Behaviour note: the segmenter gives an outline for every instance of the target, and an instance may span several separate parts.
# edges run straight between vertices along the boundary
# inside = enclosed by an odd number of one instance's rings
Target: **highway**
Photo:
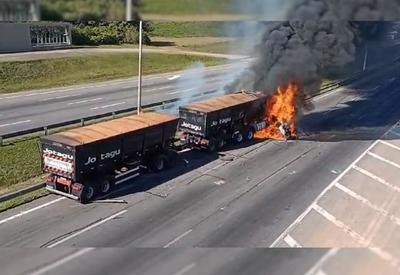
[[[359,275],[378,267],[386,274],[398,274],[400,253],[390,244],[397,243],[399,230],[395,222],[390,231],[381,230],[383,225],[368,231],[366,238],[358,227],[351,229],[345,224],[339,224],[348,231],[336,233],[338,238],[327,238],[332,231],[321,225],[321,220],[307,218],[304,214],[310,207],[315,209],[321,195],[352,168],[355,160],[368,161],[358,165],[383,177],[388,186],[399,187],[396,153],[399,147],[400,129],[392,128],[400,119],[400,77],[400,65],[395,65],[367,78],[314,99],[314,109],[304,113],[300,121],[301,140],[289,142],[263,141],[245,146],[231,146],[217,156],[197,151],[181,152],[179,166],[160,175],[144,175],[109,197],[126,200],[127,204],[110,204],[98,202],[87,205],[81,205],[68,199],[52,195],[0,214],[0,246],[8,253],[3,253],[0,262],[4,274],[52,274],[56,271],[61,274],[96,274],[107,272],[142,274],[292,274],[294,269],[298,274],[343,274],[350,269]],[[375,221],[380,221],[387,225],[399,218],[396,208],[378,212],[376,218],[362,211],[354,202],[346,205],[345,212],[353,218],[356,224],[369,217]],[[367,247],[372,245],[376,250],[299,250],[282,252],[257,249],[271,247]],[[375,160],[364,160],[365,155],[388,154],[389,161],[382,165]],[[41,247],[54,248],[50,250],[40,250],[33,258],[24,256],[31,249]],[[390,143],[389,148],[373,147],[385,132],[385,142]],[[331,207],[337,197],[329,193],[322,206]],[[344,246],[339,236],[350,241]],[[366,243],[357,243],[360,235]],[[292,237],[299,236],[304,244]],[[17,263],[16,258],[23,260],[23,264]],[[337,219],[332,219],[332,224],[337,225]],[[376,193],[372,187],[366,191]],[[298,226],[297,221],[307,226]],[[379,241],[383,236],[387,242]],[[305,216],[308,223],[302,223]],[[379,166],[378,172],[372,169]]]
[[[105,82],[42,90],[30,91],[8,94],[0,94],[0,136],[29,129],[33,129],[50,125],[132,108],[137,106],[137,88],[138,82],[137,78],[131,78]],[[245,68],[247,61],[243,60],[225,65],[191,71],[185,71],[146,76],[143,79],[143,91],[142,104],[146,105],[172,99],[182,98],[181,103],[185,103],[195,95],[212,91],[220,90]]]

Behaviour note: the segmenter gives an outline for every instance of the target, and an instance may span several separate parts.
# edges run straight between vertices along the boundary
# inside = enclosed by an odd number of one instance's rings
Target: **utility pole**
[[[138,90],[137,109],[137,113],[140,114],[141,112],[141,102],[142,84],[142,61],[143,35],[143,22],[144,21],[140,20],[139,33],[139,60],[138,79]]]
[[[366,44],[365,49],[365,53],[363,67],[363,71],[365,71],[367,66],[368,54],[368,48]]]
[[[126,21],[132,21],[132,0],[126,0]]]

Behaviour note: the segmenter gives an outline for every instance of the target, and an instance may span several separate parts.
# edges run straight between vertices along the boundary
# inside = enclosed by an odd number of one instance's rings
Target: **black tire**
[[[242,133],[238,133],[235,138],[235,142],[239,144],[243,142],[244,141],[244,137]]]
[[[109,181],[105,179],[105,180],[102,181],[100,185],[100,192],[102,195],[106,195],[107,194],[111,191],[112,187],[112,185]]]
[[[168,150],[166,154],[167,158],[167,168],[171,168],[175,167],[178,159],[178,155],[179,156],[177,152],[172,150]]]
[[[217,151],[217,140],[215,138],[211,138],[209,141],[207,150],[209,151],[207,152],[213,153]]]
[[[85,204],[91,201],[95,198],[96,194],[96,191],[93,185],[89,184],[86,185],[85,184],[81,195],[81,203],[83,203]]]
[[[166,156],[162,154],[158,154],[151,159],[150,163],[150,167],[152,171],[157,173],[161,172],[166,168],[168,160]]]
[[[220,150],[224,148],[225,144],[225,142],[223,138],[221,137],[217,139],[217,149]]]
[[[244,135],[244,139],[247,141],[251,141],[255,138],[254,137],[255,132],[253,128],[248,128],[247,130],[246,128]]]

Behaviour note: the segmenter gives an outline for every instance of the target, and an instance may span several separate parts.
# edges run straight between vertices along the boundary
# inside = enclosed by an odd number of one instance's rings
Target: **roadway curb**
[[[0,203],[8,201],[16,198],[38,190],[43,188],[47,185],[44,183],[40,183],[17,191],[9,193],[4,194],[0,196]]]

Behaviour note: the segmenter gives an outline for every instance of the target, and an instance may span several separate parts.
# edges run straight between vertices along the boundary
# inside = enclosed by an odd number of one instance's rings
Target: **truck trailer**
[[[179,127],[180,137],[181,141],[192,147],[204,148],[212,152],[222,149],[228,141],[233,140],[239,143],[252,140],[254,137],[254,133],[266,127],[266,122],[264,119],[267,96],[262,93],[239,92],[218,97],[199,102],[188,104],[179,108],[179,114],[180,118]]]
[[[158,173],[173,162],[173,155],[169,149],[174,141],[179,118],[171,115],[158,113],[145,113],[138,115],[130,116],[47,136],[42,138],[40,143],[41,147],[43,171],[48,174],[47,183],[47,190],[85,203],[92,200],[98,195],[106,195],[115,186],[128,181],[140,175],[142,168],[148,168]]]

